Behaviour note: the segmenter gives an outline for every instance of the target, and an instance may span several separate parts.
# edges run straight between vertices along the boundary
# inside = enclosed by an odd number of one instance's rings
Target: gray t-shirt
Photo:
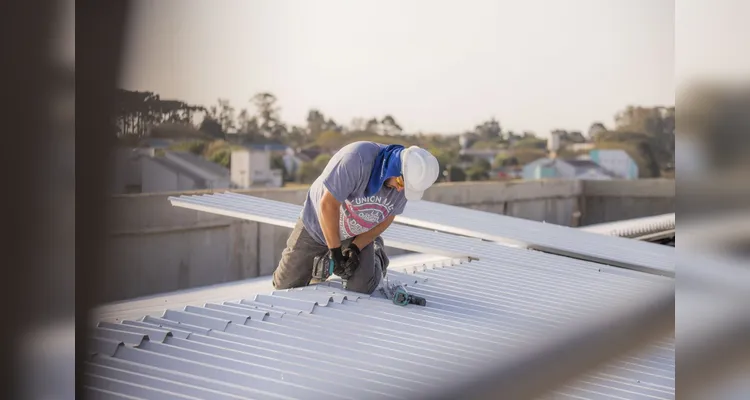
[[[326,244],[319,220],[320,202],[326,189],[342,204],[340,215],[340,237],[342,241],[369,231],[391,215],[398,215],[402,213],[406,204],[404,192],[384,186],[372,196],[365,197],[364,193],[376,158],[381,148],[386,146],[377,143],[361,141],[348,144],[333,156],[322,173],[313,183],[310,188],[302,210],[301,217],[307,230],[316,241],[324,245]]]

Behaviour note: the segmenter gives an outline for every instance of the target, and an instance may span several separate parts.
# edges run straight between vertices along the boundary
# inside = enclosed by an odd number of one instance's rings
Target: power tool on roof
[[[405,285],[398,281],[391,282],[386,276],[379,289],[382,294],[387,298],[391,299],[394,304],[401,306],[405,306],[411,304],[422,306],[426,306],[426,300],[422,297],[408,293]]]

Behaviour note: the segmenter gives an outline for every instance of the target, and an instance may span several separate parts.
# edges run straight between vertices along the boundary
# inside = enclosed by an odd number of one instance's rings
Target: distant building
[[[142,159],[146,157],[154,157],[155,153],[155,149],[151,148],[144,148],[122,147],[116,149],[114,155],[114,174],[111,183],[111,193],[117,194],[142,193]]]
[[[615,174],[619,177],[625,179],[638,179],[639,171],[637,164],[624,150],[616,149],[609,150],[595,149],[589,152],[589,159]]]
[[[115,175],[112,181],[111,193],[117,194],[147,193],[215,189],[231,189],[230,170],[218,164],[214,163],[188,152],[181,152],[163,151],[163,155],[154,148],[121,148],[115,154]]]
[[[203,190],[208,189],[227,189],[231,188],[230,170],[189,152],[179,152],[165,151],[163,156],[146,157],[142,158],[142,192],[157,192]]]
[[[564,162],[572,166],[574,170],[574,178],[582,180],[610,180],[619,178],[616,174],[600,165],[597,163],[590,160],[580,159],[575,159],[571,160],[564,160]]]
[[[266,149],[246,148],[245,149],[235,150],[231,152],[231,182],[235,187],[245,189],[255,187],[279,187],[283,186],[283,169],[271,169],[271,151]]]
[[[606,180],[617,179],[617,176],[591,160],[581,160],[579,159],[567,160],[551,158],[541,158],[530,163],[524,166],[522,170],[522,177],[526,180],[549,179],[570,179],[593,180]]]

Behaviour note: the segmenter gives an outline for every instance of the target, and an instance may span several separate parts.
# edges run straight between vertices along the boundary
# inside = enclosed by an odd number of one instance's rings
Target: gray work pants
[[[314,240],[304,227],[302,220],[299,218],[287,241],[286,247],[282,252],[281,259],[273,274],[273,284],[276,289],[284,289],[305,286],[311,284],[314,257],[326,255],[328,247],[320,244]],[[368,294],[372,294],[380,283],[386,273],[389,261],[384,249],[382,238],[378,236],[375,240],[360,251],[360,264],[352,276],[347,280],[347,290]],[[353,239],[349,239],[342,242],[342,247],[346,246]]]

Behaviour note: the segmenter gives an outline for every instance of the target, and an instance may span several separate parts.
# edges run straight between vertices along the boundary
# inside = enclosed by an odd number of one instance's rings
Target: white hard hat
[[[405,196],[408,201],[417,201],[422,199],[425,190],[429,188],[437,180],[439,173],[439,164],[437,159],[429,152],[417,146],[412,146],[401,151],[402,171],[404,180],[405,192]]]

